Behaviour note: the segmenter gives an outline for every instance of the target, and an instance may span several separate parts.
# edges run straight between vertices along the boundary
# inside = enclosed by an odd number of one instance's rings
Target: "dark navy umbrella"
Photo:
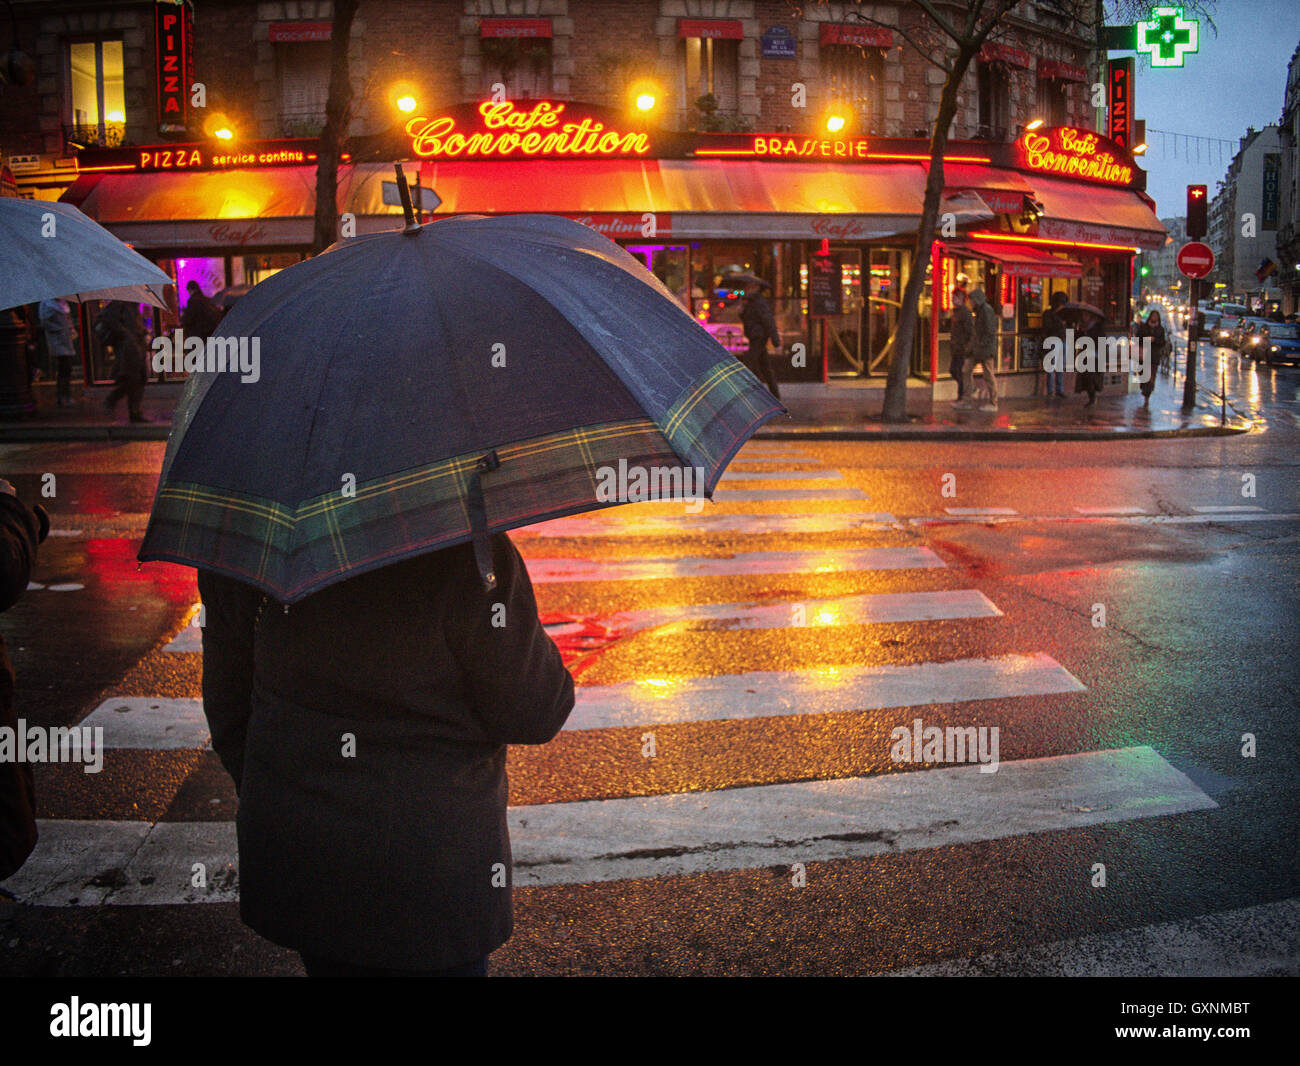
[[[140,558],[169,560],[224,573],[256,585],[287,604],[351,575],[456,543],[474,540],[485,582],[492,584],[486,534],[640,498],[710,495],[729,460],[759,426],[783,409],[753,375],[715,341],[631,255],[588,227],[554,216],[457,217],[344,242],[261,283],[237,301],[207,345],[205,368],[191,376],[180,400]]]

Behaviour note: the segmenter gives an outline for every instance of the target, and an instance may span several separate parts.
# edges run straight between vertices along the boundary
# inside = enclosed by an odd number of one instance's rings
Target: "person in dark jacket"
[[[1169,349],[1169,341],[1158,311],[1153,309],[1144,322],[1140,324],[1135,332],[1135,339],[1150,339],[1151,355],[1148,377],[1140,383],[1140,389],[1144,397],[1143,407],[1149,407],[1150,398],[1154,390],[1156,373],[1168,357]]]
[[[19,500],[9,482],[0,478],[0,611],[8,610],[26,590],[36,559],[38,546],[50,530],[48,516],[42,507],[29,508]],[[31,767],[25,762],[0,761],[0,881],[10,877],[23,865],[37,843],[34,782]],[[0,728],[16,730],[18,726],[14,697],[16,679],[4,640],[0,635]]]
[[[998,394],[995,368],[999,338],[999,323],[997,314],[990,305],[983,289],[977,286],[970,294],[973,319],[973,335],[972,358],[967,361],[965,368],[965,394],[973,403],[973,369],[977,362],[981,367],[985,386],[989,394],[988,402],[980,406],[981,411],[996,412],[998,408]]]
[[[1103,335],[1103,318],[1097,314],[1089,312],[1084,319],[1080,329],[1076,331],[1077,336],[1089,337],[1093,343],[1092,347],[1098,361],[1098,368],[1092,371],[1076,372],[1075,392],[1086,392],[1089,398],[1085,406],[1093,406],[1103,387],[1104,377],[1104,370],[1100,368],[1100,354]]]
[[[524,561],[507,536],[491,538],[498,588],[484,592],[471,545],[463,544],[386,566],[326,588],[285,609],[248,584],[201,569],[197,577],[205,613],[203,633],[203,698],[214,749],[234,780],[239,800],[237,816],[241,917],[253,930],[300,953],[309,975],[483,975],[487,956],[512,935],[511,854],[507,823],[506,744],[544,744],[557,734],[574,706],[574,684],[556,646],[542,627]]]
[[[188,299],[181,315],[180,324],[185,336],[195,336],[206,339],[215,331],[222,318],[222,311],[210,298],[205,295],[197,282],[191,279],[187,284]]]
[[[105,401],[105,409],[112,414],[120,397],[126,395],[130,422],[147,422],[151,420],[142,414],[141,405],[148,372],[145,343],[147,334],[136,305],[122,301],[113,301],[100,312],[101,325],[99,329],[101,341],[113,347],[115,355],[115,386]]]
[[[1042,324],[1043,333],[1041,350],[1046,358],[1049,340],[1054,338],[1059,340],[1063,358],[1066,353],[1066,333],[1068,325],[1061,311],[1068,301],[1068,295],[1063,291],[1056,291],[1050,298],[1048,310],[1044,313]],[[1045,396],[1065,398],[1064,381],[1065,370],[1056,371],[1047,370]]]
[[[962,288],[953,288],[952,297],[953,309],[950,336],[950,372],[958,385],[958,396],[954,406],[967,407],[974,406],[965,395],[965,365],[973,356],[974,326],[972,314],[967,305],[967,292]]]
[[[779,351],[781,342],[772,309],[763,294],[768,287],[765,282],[758,292],[747,293],[741,315],[741,319],[749,348],[742,360],[749,369],[764,382],[774,396],[779,399],[779,389],[768,360],[766,345],[769,338]]]

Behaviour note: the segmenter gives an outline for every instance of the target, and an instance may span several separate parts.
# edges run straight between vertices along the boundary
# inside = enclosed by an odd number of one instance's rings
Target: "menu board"
[[[843,314],[842,258],[839,254],[824,255],[814,255],[809,258],[809,280],[810,314],[814,316],[837,316]]]

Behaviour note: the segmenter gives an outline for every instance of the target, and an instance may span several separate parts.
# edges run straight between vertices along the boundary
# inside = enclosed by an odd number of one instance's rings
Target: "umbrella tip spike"
[[[405,233],[418,232],[419,224],[415,216],[408,185],[403,166],[400,162],[395,162],[394,165],[398,190],[405,218]]]

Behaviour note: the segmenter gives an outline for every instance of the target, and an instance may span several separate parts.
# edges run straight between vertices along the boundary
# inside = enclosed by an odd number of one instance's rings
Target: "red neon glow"
[[[698,149],[695,155],[741,155],[763,157],[873,160],[930,162],[929,154],[905,154],[872,152],[869,140],[845,140],[783,135],[762,135],[754,137],[752,149]],[[974,156],[944,156],[945,162],[982,164],[989,164],[992,157]]]
[[[967,236],[984,240],[1000,240],[1019,243],[1050,245],[1077,248],[1123,251],[1135,254],[1140,250],[1130,245],[1118,245],[1073,241],[1032,236],[1025,236],[996,233],[972,232]]]
[[[1127,185],[1132,182],[1135,167],[1106,148],[1098,134],[1069,127],[1060,127],[1044,131],[1026,131],[1020,140],[1019,147],[1025,165],[1028,169],[1071,177],[1081,178],[1116,185]]]
[[[465,134],[457,131],[454,117],[446,116],[430,119],[422,116],[411,119],[404,128],[411,137],[412,153],[422,158],[467,156],[476,158],[549,155],[586,157],[601,156],[642,155],[650,149],[649,134],[642,132],[618,132],[589,116],[575,122],[561,122],[567,104],[539,100],[528,110],[519,110],[512,101],[486,101],[477,108],[484,128]]]
[[[1011,274],[1004,272],[1000,275],[999,298],[999,302],[1004,305],[1013,302],[1011,288]]]

